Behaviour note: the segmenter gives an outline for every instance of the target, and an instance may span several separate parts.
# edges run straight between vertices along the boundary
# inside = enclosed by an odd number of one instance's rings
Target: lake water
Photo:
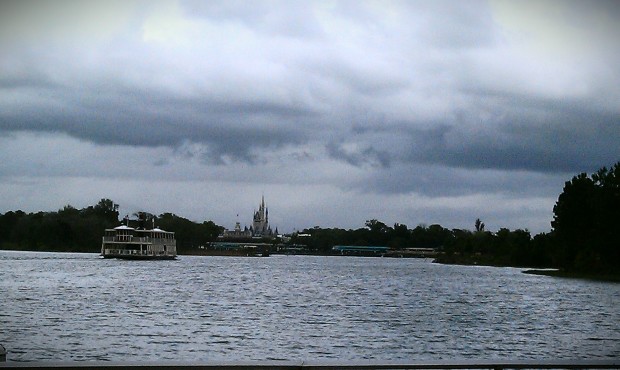
[[[522,269],[439,265],[420,259],[294,256],[276,256],[258,258],[180,256],[177,261],[128,261],[101,259],[95,254],[45,253],[0,251],[0,343],[8,350],[7,361],[114,361],[129,362],[176,361],[184,362],[286,360],[382,360],[405,361],[456,359],[616,359],[620,357],[620,284],[522,274]]]

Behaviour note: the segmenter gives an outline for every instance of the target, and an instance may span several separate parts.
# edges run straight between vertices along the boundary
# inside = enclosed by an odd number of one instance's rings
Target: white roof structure
[[[134,228],[126,226],[127,225],[121,225],[116,227],[115,226],[114,230],[135,230]]]

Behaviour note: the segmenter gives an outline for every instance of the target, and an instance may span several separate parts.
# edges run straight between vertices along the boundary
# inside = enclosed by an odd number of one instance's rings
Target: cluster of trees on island
[[[412,229],[402,224],[387,225],[376,219],[368,220],[364,226],[355,230],[316,227],[307,229],[293,235],[288,243],[305,246],[310,253],[330,254],[333,245],[364,245],[385,246],[395,250],[410,248],[433,248],[441,252],[436,261],[447,263],[534,267],[555,267],[566,271],[620,276],[620,161],[609,169],[605,167],[590,175],[579,174],[566,183],[553,209],[552,231],[532,236],[528,230],[511,230],[503,228],[495,232],[487,231],[483,222],[478,219],[473,223],[474,230],[448,229],[438,225],[419,225]],[[98,204],[81,209],[68,205],[56,212],[25,213],[21,211],[10,211],[0,215],[0,249],[98,252],[100,247],[102,230],[120,225],[118,205],[109,199],[101,199]],[[178,253],[190,253],[199,246],[215,241],[224,229],[211,221],[197,223],[171,213],[164,213],[158,216],[148,214],[160,228],[176,232]]]

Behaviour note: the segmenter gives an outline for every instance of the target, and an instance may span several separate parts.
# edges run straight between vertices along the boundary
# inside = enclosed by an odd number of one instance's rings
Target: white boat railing
[[[121,236],[103,236],[103,243],[124,243],[147,244],[157,244],[176,245],[176,239],[157,238],[145,237]]]

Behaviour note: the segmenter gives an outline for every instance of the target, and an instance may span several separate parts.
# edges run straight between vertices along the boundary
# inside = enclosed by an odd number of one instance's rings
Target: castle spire
[[[268,218],[268,210],[265,204],[264,193],[261,198],[261,202],[260,202],[258,211],[255,211],[253,223],[253,234],[258,236],[267,235],[271,235]]]

